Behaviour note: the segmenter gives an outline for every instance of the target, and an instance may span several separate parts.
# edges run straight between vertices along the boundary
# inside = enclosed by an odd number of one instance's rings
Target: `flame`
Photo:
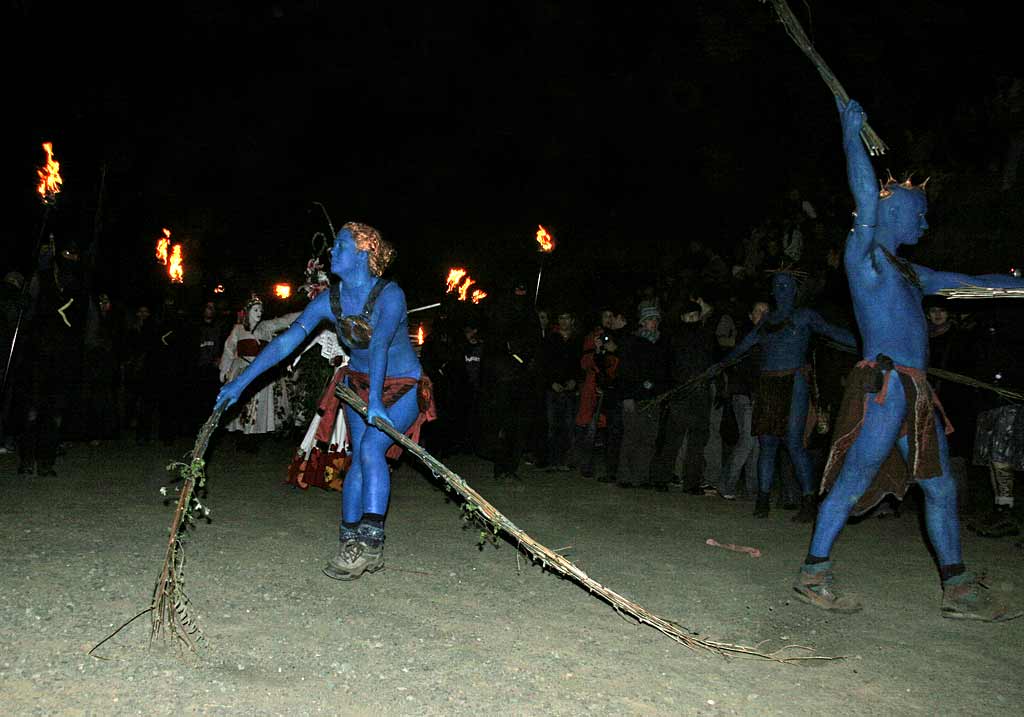
[[[421,323],[418,328],[417,333],[417,342],[419,346],[424,344],[425,337],[423,324]]]
[[[538,225],[538,230],[536,234],[536,240],[539,246],[538,250],[542,253],[551,253],[555,247],[555,240],[545,229],[542,225]]]
[[[168,273],[172,283],[183,283],[183,274],[184,276],[183,266],[182,246],[178,244],[174,244],[171,250],[168,265]]]
[[[218,284],[213,290],[213,293],[217,294],[221,294],[225,292],[225,288],[222,284]]]
[[[487,296],[486,292],[476,289],[470,296],[469,291],[471,286],[477,283],[467,272],[464,268],[452,268],[449,272],[446,281],[446,293],[452,293],[457,291],[459,301],[466,301],[469,297],[475,304]]]
[[[274,285],[274,295],[281,299],[287,299],[291,296],[292,288],[290,284],[284,283],[279,283]]]
[[[465,269],[461,268],[451,268],[446,280],[446,287],[447,285],[446,293],[450,293],[454,291],[467,273]]]
[[[470,286],[476,283],[471,277],[467,277],[459,289],[459,301],[465,301],[467,298],[467,293]]]
[[[60,164],[54,159],[52,149],[52,143],[46,142],[41,145],[47,155],[47,160],[45,166],[36,170],[39,178],[39,183],[37,187],[37,191],[44,201],[52,201],[55,195],[60,192],[60,188],[63,181],[59,172]]]
[[[167,265],[168,261],[168,254],[170,246],[170,240],[171,232],[166,228],[162,229],[164,236],[158,239],[156,250],[156,259],[163,265]]]

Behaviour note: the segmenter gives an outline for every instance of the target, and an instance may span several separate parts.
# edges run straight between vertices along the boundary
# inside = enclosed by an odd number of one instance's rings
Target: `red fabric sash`
[[[428,376],[424,373],[419,380],[407,377],[387,377],[384,382],[382,399],[386,408],[393,405],[412,388],[416,386],[419,412],[412,425],[406,430],[405,435],[418,443],[423,424],[437,418],[432,384]],[[335,396],[335,389],[338,383],[348,377],[348,384],[364,401],[368,402],[369,390],[369,376],[364,373],[351,370],[347,365],[339,368],[329,382],[318,406],[321,419],[315,439],[325,443],[329,442],[335,421],[338,417],[341,400]],[[395,460],[401,455],[402,447],[395,443],[387,450],[386,457]]]

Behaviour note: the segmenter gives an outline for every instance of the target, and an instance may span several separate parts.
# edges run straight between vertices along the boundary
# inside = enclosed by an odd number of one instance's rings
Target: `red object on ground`
[[[712,538],[709,538],[705,541],[707,545],[726,549],[731,551],[745,553],[755,558],[761,557],[761,551],[757,548],[733,544],[722,544]]]

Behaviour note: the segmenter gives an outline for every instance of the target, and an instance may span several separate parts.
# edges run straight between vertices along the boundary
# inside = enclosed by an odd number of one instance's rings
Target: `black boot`
[[[792,522],[803,523],[811,523],[816,519],[817,511],[817,505],[816,496],[811,494],[802,496],[801,503],[798,512],[791,518]]]
[[[766,493],[758,492],[757,494],[753,516],[759,518],[767,518],[770,512],[770,507],[771,497],[770,493]]]

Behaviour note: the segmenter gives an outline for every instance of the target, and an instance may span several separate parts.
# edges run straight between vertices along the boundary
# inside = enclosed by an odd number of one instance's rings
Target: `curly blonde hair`
[[[378,231],[369,225],[356,222],[348,222],[341,228],[349,230],[353,237],[357,249],[361,251],[367,251],[369,255],[368,259],[370,272],[377,277],[381,276],[394,258],[396,251],[390,243],[383,239]]]

